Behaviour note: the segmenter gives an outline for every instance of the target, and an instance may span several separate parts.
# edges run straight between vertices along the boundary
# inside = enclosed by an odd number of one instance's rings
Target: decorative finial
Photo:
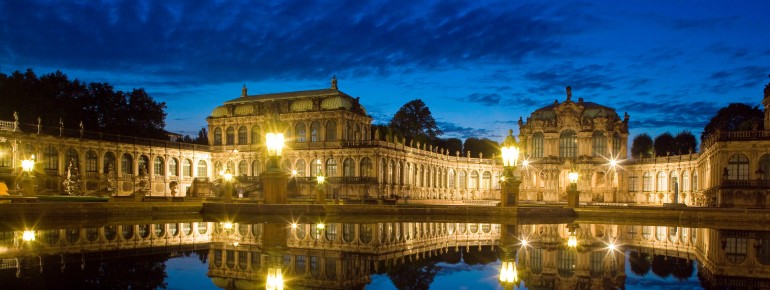
[[[339,89],[338,88],[336,75],[335,74],[332,78],[331,83],[331,88],[335,90]]]
[[[567,86],[566,89],[567,97],[567,101],[571,101],[572,94],[571,90],[571,86]]]
[[[241,97],[246,97],[247,95],[247,88],[244,82],[242,89],[242,93]]]

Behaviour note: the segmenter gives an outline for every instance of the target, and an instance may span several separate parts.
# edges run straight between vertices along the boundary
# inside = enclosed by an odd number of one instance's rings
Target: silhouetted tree
[[[651,268],[649,259],[649,255],[645,253],[641,253],[637,251],[632,251],[629,256],[629,262],[631,271],[637,275],[642,276],[646,275],[650,270]]]
[[[421,99],[415,99],[405,104],[399,109],[391,120],[389,125],[403,134],[404,137],[409,140],[415,139],[421,136],[429,140],[434,141],[443,133],[437,125],[432,115],[430,110]]]
[[[688,130],[680,131],[674,138],[673,143],[673,150],[672,154],[680,155],[681,154],[688,154],[691,150],[693,153],[697,152],[697,141],[695,136]]]
[[[669,155],[675,151],[673,151],[674,141],[674,137],[668,131],[657,136],[654,141],[654,149],[656,156],[665,156]]]
[[[448,150],[448,155],[453,156],[455,156],[456,152],[463,152],[462,147],[463,149],[463,141],[458,138],[451,138],[445,139],[439,138],[436,145],[440,147],[440,148],[444,148]]]
[[[654,255],[652,260],[651,267],[652,272],[657,276],[661,278],[665,278],[671,275],[673,269],[669,257],[662,255]]]
[[[641,157],[645,158],[652,157],[653,151],[653,140],[647,133],[643,133],[638,135],[633,139],[632,144],[631,151],[632,157],[637,158]]]
[[[721,108],[705,127],[703,132],[701,135],[701,142],[705,140],[710,135],[718,131],[734,131],[763,130],[765,125],[763,124],[764,116],[763,111],[756,106],[752,107],[746,104],[738,103],[731,103],[728,106]]]
[[[470,138],[466,138],[463,148],[463,156],[466,156],[468,151],[472,152],[471,153],[471,157],[479,157],[478,153],[483,153],[483,158],[492,158],[493,155],[499,155],[500,150],[498,143],[492,140],[486,138],[480,139],[472,137]]]
[[[435,264],[438,262],[432,258],[426,259],[418,259],[415,261],[404,263],[393,268],[388,271],[388,276],[391,280],[396,288],[400,290],[425,290],[429,289],[435,277],[441,268]]]

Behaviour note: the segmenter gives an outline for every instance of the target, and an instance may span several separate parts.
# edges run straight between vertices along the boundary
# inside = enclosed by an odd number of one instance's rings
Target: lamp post
[[[25,196],[34,196],[35,194],[34,164],[35,163],[34,158],[35,158],[33,154],[30,159],[26,159],[21,161],[22,173],[21,184],[22,194]]]
[[[233,188],[233,175],[228,167],[221,174],[222,178],[224,182],[224,187],[223,202],[229,203],[232,202]]]
[[[317,188],[316,203],[319,204],[324,204],[326,203],[326,199],[324,187],[325,178],[323,175],[319,175],[316,177],[317,183]]]
[[[287,189],[289,177],[289,174],[282,172],[280,165],[280,159],[283,151],[284,143],[284,137],[283,133],[276,133],[272,132],[266,134],[266,143],[268,159],[267,168],[266,172],[262,174],[261,180],[263,185],[264,199],[265,204],[287,204]]]
[[[499,246],[501,254],[501,266],[499,276],[499,282],[503,289],[513,289],[520,285],[519,272],[517,268],[518,256],[519,251],[526,248],[526,240],[518,238],[518,224],[502,224],[500,230],[500,235]]]
[[[519,188],[521,181],[514,173],[519,157],[519,149],[515,137],[512,136],[512,130],[509,130],[509,134],[501,144],[501,150],[504,170],[502,191],[501,198],[502,198],[501,205],[504,207],[513,207],[519,205]]]
[[[569,234],[567,242],[567,246],[571,249],[573,250],[577,248],[578,244],[576,233],[576,231],[579,227],[578,225],[574,224],[568,224],[567,226]]]
[[[570,184],[568,192],[568,199],[567,208],[575,208],[579,207],[579,193],[577,190],[577,183],[579,176],[576,171],[568,172],[568,177]]]

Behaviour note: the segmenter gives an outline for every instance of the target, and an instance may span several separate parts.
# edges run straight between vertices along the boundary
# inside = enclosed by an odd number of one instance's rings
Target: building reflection
[[[555,224],[512,224],[445,222],[376,222],[348,223],[305,220],[298,224],[257,221],[248,223],[208,222],[120,223],[98,226],[29,229],[11,227],[0,231],[0,280],[16,289],[50,288],[54,285],[69,285],[63,288],[89,288],[94,281],[109,281],[116,284],[141,282],[162,285],[165,274],[165,261],[172,257],[188,255],[197,250],[202,262],[208,263],[208,275],[214,284],[224,289],[282,289],[274,283],[267,285],[268,274],[272,272],[271,281],[281,280],[286,289],[363,289],[375,274],[385,275],[398,287],[428,288],[444,264],[486,265],[503,271],[499,284],[505,289],[624,289],[629,276],[652,276],[682,280],[692,279],[695,272],[704,289],[769,289],[770,283],[770,232],[757,230],[714,229],[674,226],[621,225],[577,223]],[[131,276],[137,271],[145,273],[142,277]]]

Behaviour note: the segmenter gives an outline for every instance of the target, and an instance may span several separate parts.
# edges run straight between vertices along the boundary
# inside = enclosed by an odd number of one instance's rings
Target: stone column
[[[579,202],[580,204],[579,197],[579,192],[577,189],[577,184],[571,184],[568,191],[568,195],[567,208],[575,208],[579,207]]]
[[[504,207],[514,207],[519,206],[519,200],[521,179],[513,175],[513,169],[505,168],[505,181],[503,182],[501,198],[502,198],[501,205]]]
[[[264,199],[265,204],[287,204],[287,191],[288,181],[291,174],[279,172],[266,172],[260,175],[261,181],[263,185]]]

